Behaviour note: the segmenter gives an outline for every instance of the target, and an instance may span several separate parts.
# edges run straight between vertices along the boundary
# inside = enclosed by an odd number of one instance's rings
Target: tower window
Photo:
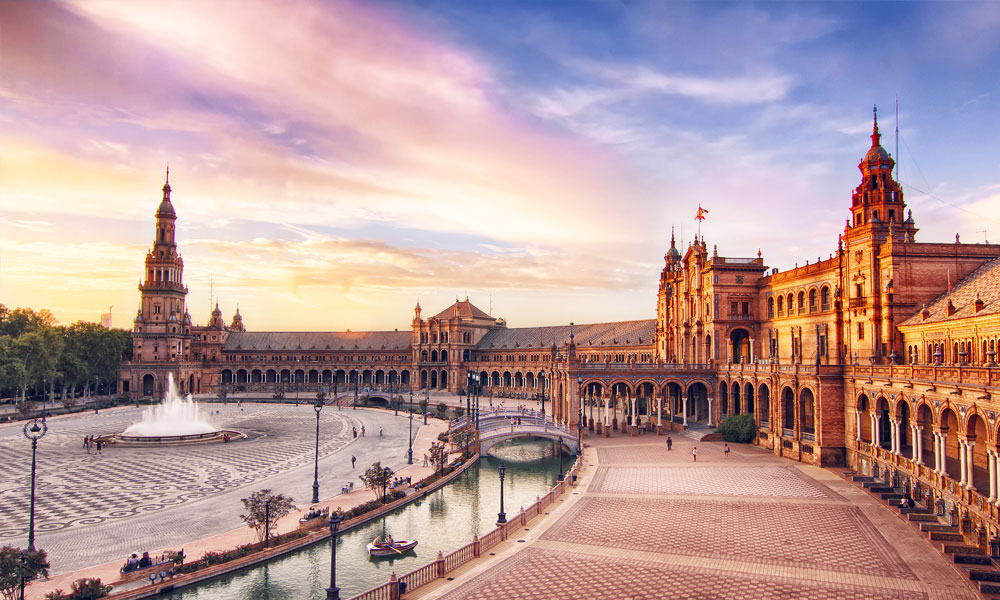
[[[864,324],[862,323],[858,323],[858,339],[863,341],[864,337]]]

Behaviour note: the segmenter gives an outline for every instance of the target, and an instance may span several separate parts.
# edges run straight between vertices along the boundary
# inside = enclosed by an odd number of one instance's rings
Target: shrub
[[[59,589],[49,593],[45,596],[45,600],[94,600],[105,597],[112,590],[112,586],[103,584],[100,578],[88,578],[86,579],[80,579],[72,583],[72,591],[68,594]]]
[[[756,426],[752,414],[741,414],[739,415],[732,415],[725,418],[720,422],[717,433],[721,434],[726,442],[735,443],[748,443],[752,441],[756,434]]]

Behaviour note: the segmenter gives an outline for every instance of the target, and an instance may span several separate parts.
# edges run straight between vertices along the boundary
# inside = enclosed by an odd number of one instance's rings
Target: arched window
[[[825,311],[831,309],[830,302],[830,288],[825,286],[821,289],[821,310]]]
[[[794,297],[790,292],[787,296],[787,306],[788,314],[791,315],[794,313]]]
[[[805,311],[805,293],[800,291],[798,295],[798,313],[800,314]]]
[[[812,289],[809,293],[809,312],[815,312],[817,309],[817,301],[816,303],[817,297],[816,290]]]
[[[768,297],[768,318],[774,318],[775,314],[775,303],[773,297]]]
[[[777,299],[777,313],[779,316],[783,315],[783,309],[784,301],[782,296],[778,296]]]

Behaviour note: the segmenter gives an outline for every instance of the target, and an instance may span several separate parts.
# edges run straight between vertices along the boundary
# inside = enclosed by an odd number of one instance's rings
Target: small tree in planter
[[[437,411],[439,418],[443,419],[446,417],[448,406],[445,402],[442,402],[437,405]]]
[[[22,574],[26,583],[38,578],[43,578],[48,576],[49,563],[44,550],[38,550],[34,552],[25,552],[23,565],[21,549],[11,546],[3,546],[0,550],[0,598],[7,600],[15,600],[18,596]]]
[[[75,580],[72,584],[71,593],[67,594],[60,589],[51,592],[45,596],[45,600],[94,600],[105,597],[111,592],[113,586],[103,584],[100,578],[87,578]]]
[[[384,502],[386,492],[388,489],[392,478],[395,473],[391,468],[381,466],[380,461],[371,465],[359,478],[366,488],[370,489],[375,493],[377,501]]]
[[[430,458],[433,465],[437,467],[439,474],[443,474],[443,469],[448,457],[448,452],[444,443],[433,443],[430,449]]]
[[[421,414],[425,414],[427,412],[428,406],[428,402],[426,398],[420,400],[418,404],[420,408]]]
[[[297,508],[291,498],[280,494],[275,494],[269,489],[263,489],[252,493],[250,497],[241,499],[247,513],[239,515],[255,532],[259,542],[263,542],[265,538],[276,525],[278,520]]]

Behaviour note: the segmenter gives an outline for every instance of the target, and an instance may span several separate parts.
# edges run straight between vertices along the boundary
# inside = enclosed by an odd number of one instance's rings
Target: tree
[[[430,451],[430,458],[433,465],[437,467],[439,473],[443,474],[443,470],[448,458],[448,452],[446,446],[442,443],[436,442],[432,444]]]
[[[453,436],[453,444],[464,449],[464,458],[468,458],[471,454],[470,450],[470,446],[474,446],[478,437],[476,431],[470,427],[467,427]]]
[[[428,404],[428,400],[425,398],[420,400],[418,404],[420,408],[421,414],[425,414],[427,412]]]
[[[49,563],[44,549],[33,552],[26,552],[24,556],[24,562],[22,566],[22,549],[7,545],[0,548],[0,597],[4,600],[15,600],[18,596],[22,575],[26,583],[38,578],[43,578],[48,576]]]
[[[275,527],[278,520],[297,508],[291,498],[281,494],[275,494],[269,489],[262,489],[251,494],[249,498],[240,499],[247,513],[239,515],[241,519],[256,532],[258,542],[263,542],[266,536]]]
[[[367,489],[371,490],[375,493],[377,502],[385,502],[385,493],[388,488],[392,478],[396,473],[390,468],[381,466],[380,461],[371,465],[359,478]]]
[[[461,418],[464,414],[465,412],[464,407],[460,406],[455,407],[454,412],[454,413],[457,418]]]
[[[440,418],[444,419],[447,413],[448,405],[444,402],[442,402],[437,405],[437,413]]]
[[[66,594],[60,589],[51,592],[45,596],[45,600],[95,600],[107,596],[113,588],[113,586],[103,584],[100,578],[83,578],[72,582],[71,594]]]
[[[757,429],[755,424],[753,414],[731,415],[723,419],[720,423],[717,432],[721,434],[724,440],[731,443],[749,443],[755,438]]]

